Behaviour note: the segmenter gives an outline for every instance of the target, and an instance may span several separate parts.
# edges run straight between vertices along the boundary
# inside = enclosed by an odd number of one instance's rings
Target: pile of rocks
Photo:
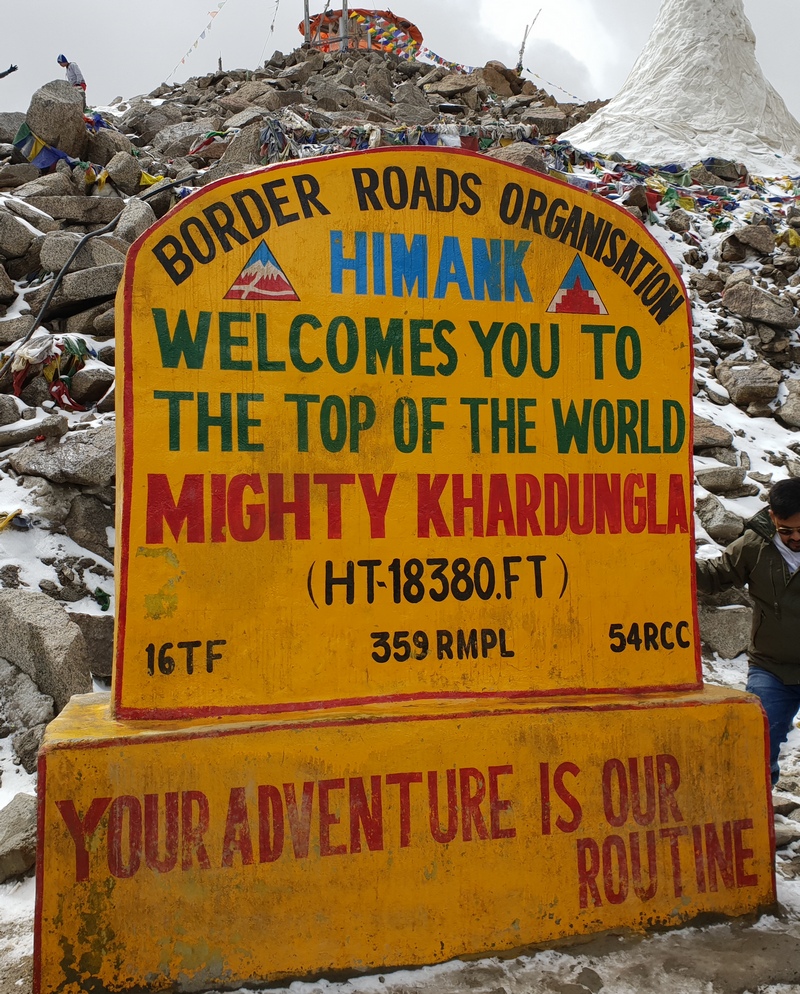
[[[497,62],[465,74],[370,52],[328,55],[302,49],[286,57],[278,53],[257,72],[219,72],[115,105],[88,130],[81,93],[61,80],[48,83],[34,94],[27,114],[0,114],[0,351],[8,356],[35,330],[31,345],[83,340],[85,348],[69,382],[68,402],[55,394],[41,364],[31,363],[16,397],[9,368],[0,374],[0,515],[10,512],[10,485],[15,485],[24,521],[37,536],[15,560],[2,550],[4,532],[0,532],[0,732],[12,736],[16,760],[31,770],[45,724],[73,693],[85,692],[111,672],[113,612],[102,610],[113,592],[115,299],[128,246],[173,204],[181,185],[194,185],[303,153],[302,144],[321,154],[439,134],[446,145],[468,140],[493,154],[555,175],[565,159],[553,139],[601,106],[562,104]],[[800,214],[791,196],[768,198],[757,188],[746,197],[748,177],[734,162],[693,169],[693,191],[739,191],[727,232],[711,224],[705,212],[665,200],[653,211],[642,180],[620,178],[601,189],[648,223],[684,272],[694,313],[697,510],[700,540],[723,544],[740,534],[754,499],[765,497],[774,474],[800,476],[800,338]],[[746,596],[737,594],[701,605],[702,634],[711,648],[726,659],[743,651],[750,624]],[[64,156],[44,174],[11,144],[22,126]],[[773,443],[765,466],[753,442],[767,423]],[[5,828],[0,811],[0,881],[3,877],[2,838],[13,837],[24,851],[26,833]]]

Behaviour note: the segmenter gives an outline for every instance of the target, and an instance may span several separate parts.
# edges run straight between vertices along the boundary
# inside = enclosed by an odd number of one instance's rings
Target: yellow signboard
[[[684,922],[703,912],[737,915],[774,902],[770,794],[762,711],[751,696],[712,689],[639,701],[601,698],[587,704],[430,702],[392,711],[379,705],[302,721],[289,716],[221,725],[124,723],[109,720],[107,696],[75,698],[49,728],[40,764],[40,850],[36,942],[36,994],[83,994],[91,990],[193,990],[445,960],[463,954],[489,953],[617,927],[643,928]]]
[[[689,313],[680,280],[666,255],[644,227],[607,199],[495,160],[464,152],[394,148],[283,165],[219,181],[189,198],[145,234],[130,251],[118,309],[124,314],[121,432],[118,478],[123,494],[118,528],[119,616],[114,694],[117,715],[136,718],[278,711],[391,700],[698,688],[701,684],[692,577]]]

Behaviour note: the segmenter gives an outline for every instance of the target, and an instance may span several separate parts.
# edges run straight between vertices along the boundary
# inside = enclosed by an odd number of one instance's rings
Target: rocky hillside
[[[392,144],[438,144],[468,148],[544,171],[619,201],[648,225],[683,273],[694,312],[696,501],[699,542],[710,552],[737,536],[777,478],[800,475],[800,213],[792,180],[752,178],[740,164],[716,159],[671,165],[624,162],[580,153],[557,137],[600,106],[558,105],[552,97],[496,62],[468,74],[373,53],[324,55],[300,50],[286,57],[278,53],[260,70],[211,74],[97,111],[84,111],[82,93],[61,80],[48,83],[33,95],[27,114],[0,114],[0,696],[0,727],[13,743],[15,761],[32,771],[44,726],[70,697],[110,677],[113,622],[115,295],[129,244],[192,187],[269,162]],[[725,610],[710,601],[700,608],[710,674],[744,649],[750,610],[744,595],[734,595]],[[10,858],[0,851],[0,880],[31,865],[30,833]]]

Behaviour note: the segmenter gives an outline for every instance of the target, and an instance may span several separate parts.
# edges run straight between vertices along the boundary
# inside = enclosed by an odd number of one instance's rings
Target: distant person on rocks
[[[746,522],[745,533],[728,546],[720,557],[696,561],[697,587],[708,594],[746,585],[755,604],[748,657],[749,665],[746,689],[760,698],[768,719],[772,784],[776,784],[779,777],[778,756],[800,707],[800,477],[775,482],[769,494],[769,505]]]
[[[60,54],[57,59],[59,65],[63,67],[66,71],[66,75],[67,81],[75,87],[86,90],[86,83],[79,67],[77,63],[69,61],[64,54]]]
[[[0,73],[0,79],[18,70],[18,66],[14,64],[11,64],[8,69]]]

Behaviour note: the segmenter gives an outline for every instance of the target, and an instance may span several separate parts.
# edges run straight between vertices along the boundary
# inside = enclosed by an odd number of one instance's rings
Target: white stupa
[[[755,34],[744,12],[743,0],[664,0],[648,41],[621,90],[602,110],[561,136],[577,147],[593,153],[621,153],[627,158],[650,163],[693,163],[712,156],[743,162],[751,172],[762,175],[800,175],[800,126],[764,75],[755,55]]]

